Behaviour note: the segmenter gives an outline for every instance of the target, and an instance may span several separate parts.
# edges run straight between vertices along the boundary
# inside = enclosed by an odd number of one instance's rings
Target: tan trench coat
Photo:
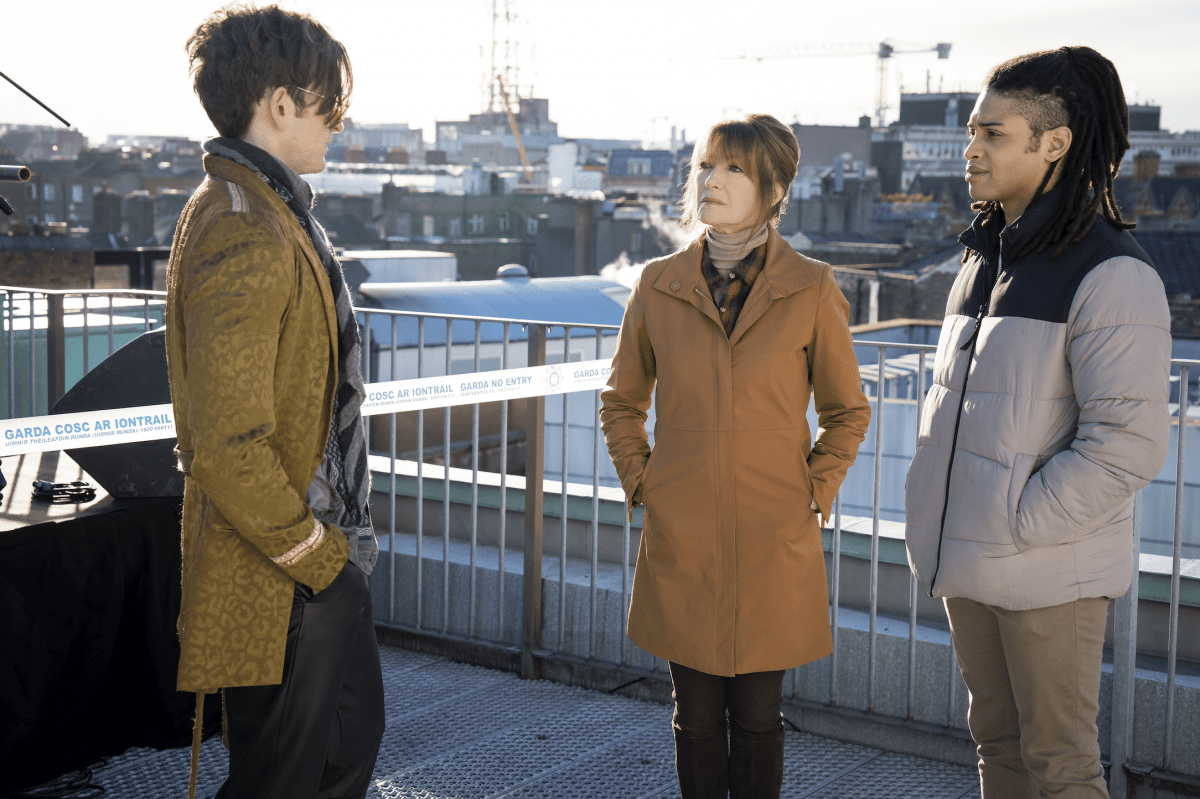
[[[602,393],[601,418],[607,444],[627,497],[639,490],[645,513],[629,614],[628,635],[638,646],[660,657],[710,674],[723,675],[786,669],[829,655],[832,649],[822,542],[813,499],[825,516],[866,432],[870,414],[847,326],[847,304],[826,264],[800,256],[770,227],[766,263],[747,298],[731,337],[724,333],[701,270],[702,238],[674,255],[647,264],[628,302],[607,387]],[[812,444],[805,415],[812,392],[822,429]],[[653,391],[656,409],[655,446],[651,453],[644,425]]]
[[[179,691],[210,692],[222,687],[274,684],[281,682],[287,628],[295,582],[323,590],[347,561],[348,543],[341,531],[327,529],[318,539],[305,494],[323,455],[330,427],[336,372],[337,315],[326,271],[302,228],[280,198],[254,173],[228,160],[205,156],[206,179],[186,207],[177,230],[168,273],[166,324],[169,376],[181,461],[187,467],[182,532],[182,604],[178,624],[181,652],[177,683]],[[289,554],[301,556],[279,566],[272,559]]]

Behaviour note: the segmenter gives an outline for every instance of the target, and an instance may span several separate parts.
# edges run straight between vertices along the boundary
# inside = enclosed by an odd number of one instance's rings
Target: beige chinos
[[[1109,599],[1089,598],[1046,608],[1012,611],[960,598],[946,598],[945,603],[957,658],[970,696],[968,724],[978,749],[983,799],[1016,799],[1046,797],[1066,799],[1109,799],[1100,759],[1097,724],[1102,654]]]

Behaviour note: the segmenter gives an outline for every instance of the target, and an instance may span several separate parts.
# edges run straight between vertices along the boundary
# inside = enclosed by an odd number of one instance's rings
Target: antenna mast
[[[489,68],[486,78],[489,87],[487,96],[488,102],[486,112],[495,113],[505,110],[497,93],[496,76],[501,75],[513,99],[518,100],[523,96],[519,80],[520,72],[520,42],[517,30],[518,15],[514,8],[515,0],[491,0],[491,23],[492,33]]]

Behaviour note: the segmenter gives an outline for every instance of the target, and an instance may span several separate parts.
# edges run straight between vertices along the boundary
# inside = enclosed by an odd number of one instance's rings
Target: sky
[[[638,139],[648,144],[667,141],[672,124],[693,140],[716,121],[749,113],[770,113],[788,123],[852,125],[876,106],[876,46],[883,39],[913,50],[950,42],[950,58],[941,61],[931,52],[894,55],[888,69],[890,120],[896,118],[900,87],[913,92],[931,89],[977,91],[988,67],[1020,53],[1070,44],[1092,45],[1117,65],[1129,101],[1161,104],[1163,129],[1200,131],[1200,3],[1195,0],[1035,0],[961,1],[692,0],[689,4],[650,0],[506,0],[513,21],[497,30],[513,44],[522,94],[550,98],[550,114],[565,137]],[[184,43],[201,20],[221,4],[210,0],[42,0],[7,4],[0,70],[45,102],[98,145],[110,134],[172,135],[203,139],[215,134],[191,89]],[[426,141],[434,138],[434,121],[461,119],[483,110],[492,36],[492,0],[281,0],[282,7],[311,13],[347,46],[355,72],[355,91],[349,116],[358,123],[400,122],[423,128]],[[8,84],[0,80],[0,123],[59,124],[54,118]],[[753,59],[728,57],[786,47],[815,49],[824,44],[852,44],[864,55]]]

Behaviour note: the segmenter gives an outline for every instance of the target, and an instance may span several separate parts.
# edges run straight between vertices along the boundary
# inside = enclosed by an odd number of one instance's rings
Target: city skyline
[[[1193,37],[1200,28],[1200,4],[1183,0],[1157,0],[1132,7],[1127,3],[1064,0],[1052,5],[1023,0],[986,8],[941,0],[916,0],[905,5],[874,0],[841,6],[800,4],[778,7],[763,0],[747,0],[731,15],[729,4],[700,0],[686,6],[615,0],[584,9],[540,0],[509,0],[516,17],[521,89],[547,99],[563,137],[640,139],[648,145],[667,140],[672,125],[692,139],[717,120],[750,112],[771,113],[788,123],[853,125],[861,115],[875,115],[876,59],[871,55],[774,59],[713,59],[713,55],[754,54],[776,48],[858,43],[863,53],[882,40],[926,46],[948,41],[953,47],[946,61],[929,52],[893,56],[888,75],[889,120],[895,120],[901,82],[906,91],[976,91],[989,66],[1021,52],[1066,44],[1088,44],[1115,61],[1130,101],[1161,105],[1164,130],[1200,130],[1200,74]],[[11,32],[0,67],[98,145],[109,135],[169,135],[203,139],[215,134],[191,90],[183,44],[199,22],[220,4],[195,0],[166,4],[127,0],[118,8],[73,0],[52,0],[5,10]],[[282,7],[310,12],[347,45],[355,69],[355,93],[349,116],[358,123],[409,123],[432,141],[434,120],[462,119],[483,109],[491,45],[491,3],[487,0],[451,0],[438,4],[401,4],[387,0],[283,0]],[[56,125],[56,120],[5,82],[0,88],[0,123]]]

